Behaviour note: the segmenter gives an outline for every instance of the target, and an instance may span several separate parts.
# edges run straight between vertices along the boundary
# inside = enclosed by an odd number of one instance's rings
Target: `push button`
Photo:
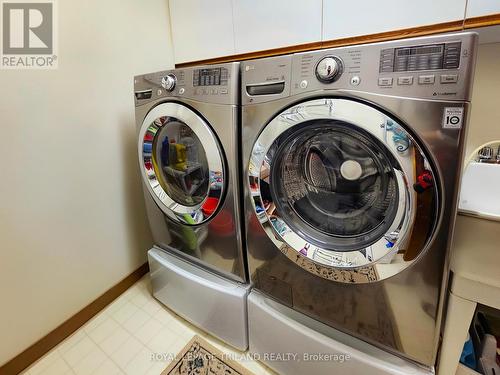
[[[228,90],[224,88],[222,88],[219,90],[220,94],[227,94],[228,92]]]
[[[456,74],[444,74],[440,76],[440,81],[442,84],[453,83],[457,83],[458,79],[458,75]]]
[[[378,83],[379,86],[392,86],[393,82],[393,78],[391,77],[388,77],[384,78],[379,78]]]
[[[435,80],[435,76],[433,75],[423,75],[418,77],[418,83],[423,85],[428,84],[434,84]]]
[[[399,77],[398,80],[398,85],[412,85],[413,83],[413,76],[408,76],[406,77]]]
[[[350,81],[351,85],[356,86],[360,84],[361,80],[359,76],[353,76]]]

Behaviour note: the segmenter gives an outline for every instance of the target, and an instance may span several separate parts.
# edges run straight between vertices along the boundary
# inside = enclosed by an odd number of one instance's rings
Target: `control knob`
[[[343,71],[343,64],[342,60],[338,57],[334,56],[327,56],[320,60],[316,67],[316,76],[320,82],[329,83],[336,81],[339,78]]]
[[[169,75],[164,76],[161,81],[161,86],[166,90],[170,92],[174,90],[177,80],[174,74],[167,74]]]

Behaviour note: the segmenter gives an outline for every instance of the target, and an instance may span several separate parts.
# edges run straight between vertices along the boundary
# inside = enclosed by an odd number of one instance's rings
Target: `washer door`
[[[434,174],[422,148],[395,120],[370,106],[346,99],[318,99],[299,104],[281,113],[266,126],[255,143],[249,167],[249,182],[256,215],[270,238],[285,255],[308,271],[328,279],[346,282],[371,282],[387,278],[405,269],[425,250],[434,232],[438,215],[438,190]]]
[[[208,124],[198,115],[188,107],[178,103],[163,103],[153,108],[147,115],[140,129],[138,149],[141,171],[147,187],[150,193],[159,207],[168,217],[176,222],[189,225],[197,225],[207,221],[214,215],[221,204],[225,187],[224,159],[222,151],[218,141]]]

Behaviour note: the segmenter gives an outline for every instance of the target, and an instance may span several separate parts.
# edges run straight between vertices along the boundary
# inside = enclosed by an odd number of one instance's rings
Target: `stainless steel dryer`
[[[243,350],[247,348],[246,301],[248,289],[241,234],[239,186],[240,182],[238,161],[240,132],[238,119],[239,103],[239,63],[171,70],[135,77],[135,98],[139,161],[148,216],[155,244],[148,254],[154,296],[181,316],[233,346]]]
[[[459,172],[473,76],[477,39],[474,33],[452,34],[338,48],[242,62],[242,109],[245,216],[250,276],[255,288],[249,295],[249,328],[250,350],[265,356],[266,352],[299,353],[299,360],[280,361],[267,359],[270,366],[285,374],[331,374],[336,362],[302,358],[302,353],[346,353],[352,356],[339,367],[343,373],[416,373],[430,371],[435,364],[448,271],[447,253],[455,216]]]

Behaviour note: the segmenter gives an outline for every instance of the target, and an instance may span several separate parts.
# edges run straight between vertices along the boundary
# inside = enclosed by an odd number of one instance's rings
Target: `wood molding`
[[[258,58],[274,56],[287,54],[295,52],[307,51],[321,49],[322,47],[322,42],[314,42],[305,44],[291,46],[246,53],[226,56],[184,63],[176,64],[175,67],[179,68],[197,65],[202,65],[220,63],[238,61],[248,60]]]
[[[352,45],[357,44],[362,44],[386,41],[436,34],[440,33],[460,31],[463,27],[463,21],[453,21],[444,23],[397,30],[373,34],[326,41],[322,42],[322,48],[328,48]]]
[[[0,375],[13,375],[18,374],[44,355],[61,342],[77,330],[136,282],[149,271],[148,263],[145,263],[137,269],[78,312],[45,336],[2,366],[0,368]]]
[[[490,26],[500,25],[500,14],[491,14],[491,15],[469,18],[465,20],[464,25],[465,29],[478,28]]]
[[[494,14],[485,16],[469,18],[464,21],[460,20],[436,24],[417,27],[359,36],[319,42],[310,43],[273,49],[251,52],[189,62],[176,64],[175,67],[180,68],[199,65],[203,65],[246,60],[294,53],[299,52],[353,45],[401,39],[413,37],[431,35],[440,33],[453,32],[469,29],[498,25],[500,25],[500,14]]]

